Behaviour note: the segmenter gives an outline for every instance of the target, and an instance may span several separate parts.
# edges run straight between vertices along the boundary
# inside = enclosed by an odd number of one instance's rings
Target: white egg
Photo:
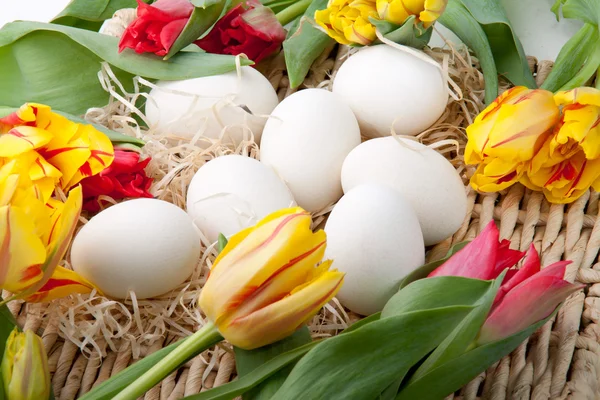
[[[403,135],[417,135],[431,126],[444,112],[448,98],[447,87],[440,68],[411,54],[386,45],[368,46],[359,51],[342,64],[335,77],[332,91],[340,95],[353,110],[360,125],[362,134],[367,137],[390,136],[393,127],[396,134]],[[421,53],[424,58],[436,62],[425,54]]]
[[[274,168],[287,184],[299,206],[311,212],[315,212],[338,200],[342,194],[340,174],[343,161],[348,153],[360,143],[360,133],[358,124],[352,110],[335,94],[322,89],[306,89],[295,93],[283,100],[275,109],[265,127],[262,138],[260,158],[261,162]]]
[[[72,244],[71,261],[74,270],[99,288],[105,295],[120,299],[126,298],[130,289],[134,291],[138,299],[154,297],[167,293],[181,284],[192,274],[201,254],[200,236],[191,219],[185,211],[170,203],[155,199],[135,199],[114,205],[96,215],[79,231]]]
[[[263,128],[268,116],[278,103],[278,97],[269,80],[252,67],[241,67],[241,77],[235,71],[223,74],[180,81],[160,81],[156,83],[157,87],[151,90],[150,97],[147,101],[145,111],[151,127],[162,133],[167,133],[179,137],[190,139],[202,131],[204,136],[210,138],[219,138],[224,128],[228,127],[225,134],[238,143],[245,136],[243,127],[246,123],[254,135],[255,142],[259,143]]]
[[[342,304],[354,312],[363,315],[368,315],[381,311],[386,303],[398,290],[399,282],[407,275],[424,263],[424,245],[418,220],[410,204],[396,191],[384,185],[367,184],[359,186],[345,194],[336,205],[329,216],[324,229],[327,235],[327,246],[325,258],[333,260],[333,266],[339,270],[346,273],[343,285],[337,297]]]
[[[271,213],[283,208],[295,206],[295,202],[289,189],[271,168],[254,159],[238,155],[229,155],[216,158],[203,165],[194,176],[188,188],[187,197],[187,210],[196,225],[212,243],[217,240],[219,233],[229,236],[257,223],[261,219]]]
[[[358,186],[367,183],[385,184],[397,190],[410,202],[418,217],[424,238],[425,245],[432,245],[449,237],[459,229],[466,215],[467,209],[467,200],[465,188],[460,177],[450,162],[440,154],[424,145],[409,139],[386,137],[366,141],[353,150],[345,160],[342,170],[342,184],[345,193]]]

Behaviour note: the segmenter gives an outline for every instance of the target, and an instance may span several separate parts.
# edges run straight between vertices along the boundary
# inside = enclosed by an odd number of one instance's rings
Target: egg
[[[342,194],[340,175],[343,161],[349,152],[360,143],[360,130],[352,110],[335,94],[323,89],[307,89],[296,92],[282,101],[274,110],[271,117],[266,124],[260,144],[260,161],[273,168],[287,184],[299,206],[311,212],[319,211],[338,200]]]
[[[418,216],[424,238],[425,245],[435,244],[449,237],[459,229],[467,213],[467,199],[464,185],[459,175],[449,161],[433,149],[412,140],[392,137],[369,140],[356,147],[348,156],[344,162],[341,175],[344,192],[348,192],[365,183],[375,183],[387,185],[401,193],[410,203]]]
[[[390,136],[393,126],[395,134],[404,135],[417,135],[431,126],[444,112],[448,99],[447,87],[441,69],[431,64],[436,62],[424,53],[420,52],[422,57],[432,62],[427,62],[411,54],[386,45],[368,46],[359,51],[342,64],[334,78],[332,91],[340,96],[353,110],[360,125],[362,134],[368,138]]]
[[[187,197],[187,211],[197,226],[211,242],[215,242],[218,238],[219,233],[229,236],[257,223],[262,218],[275,211],[296,205],[293,197],[289,189],[271,168],[254,159],[239,155],[228,155],[216,158],[203,165],[194,176],[188,188]]]
[[[138,299],[155,297],[173,290],[190,277],[199,259],[201,251],[200,236],[191,219],[185,211],[170,203],[155,199],[135,199],[114,205],[99,213],[83,226],[73,241],[71,253],[71,265],[76,272],[97,286],[105,295],[119,299],[127,298],[130,289],[134,291]]]
[[[160,132],[187,139],[193,138],[197,133],[202,131],[204,136],[210,138],[219,138],[225,126],[227,135],[237,142],[241,141],[245,135],[243,127],[246,123],[254,135],[255,142],[259,143],[263,128],[268,116],[278,103],[278,97],[269,80],[254,68],[243,66],[239,77],[236,71],[223,74],[179,81],[159,81],[149,94],[150,98],[146,101],[145,112],[151,127]]]
[[[332,259],[334,267],[345,273],[343,285],[337,296],[342,305],[361,315],[368,315],[381,311],[388,300],[397,292],[400,281],[406,276],[424,263],[424,244],[417,216],[407,200],[396,191],[387,186],[375,184],[366,184],[357,187],[345,194],[336,205],[329,216],[324,229],[327,235],[326,259]]]

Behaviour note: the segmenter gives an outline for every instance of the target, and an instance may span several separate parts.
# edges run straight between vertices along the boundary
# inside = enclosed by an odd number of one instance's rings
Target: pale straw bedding
[[[598,193],[587,194],[569,207],[548,204],[540,193],[533,193],[518,185],[501,194],[479,195],[468,189],[469,215],[455,236],[429,250],[428,259],[435,259],[443,255],[451,244],[472,238],[492,218],[499,221],[501,237],[510,239],[515,248],[526,249],[532,242],[541,251],[543,266],[565,257],[574,260],[568,271],[568,279],[592,284],[587,294],[577,292],[567,302],[554,321],[548,324],[515,351],[465,387],[456,397],[463,399],[488,398],[493,399],[558,398],[591,399],[600,398],[598,383],[600,364],[599,330],[596,324],[600,318],[600,273],[595,269],[600,236]],[[161,297],[149,300],[138,300],[133,293],[127,301],[117,302],[94,294],[67,298],[48,305],[12,303],[8,306],[21,323],[41,334],[48,352],[56,397],[60,400],[74,399],[136,360],[196,330],[203,322],[203,316],[196,306],[196,299],[216,254],[214,248],[204,239],[203,256],[191,278],[176,290]],[[224,154],[241,154],[256,158],[260,150],[249,134],[241,144],[234,147],[224,128],[222,139],[210,140],[200,138],[201,131],[190,141],[181,141],[173,147],[173,139],[140,128],[134,117],[144,119],[143,113],[133,105],[141,95],[138,88],[151,83],[137,79],[135,93],[127,93],[106,65],[98,75],[111,95],[110,104],[103,109],[90,109],[85,117],[113,129],[146,140],[144,153],[153,157],[147,171],[156,180],[151,190],[155,196],[184,208],[186,188],[196,170],[207,161]],[[483,78],[473,57],[463,49],[438,49],[426,52],[438,61],[451,81],[454,95],[443,115],[432,128],[418,136],[418,140],[435,148],[454,164],[466,183],[473,168],[464,166],[461,157],[466,141],[464,129],[483,108]],[[177,399],[227,382],[235,377],[234,359],[228,344],[221,344],[197,357],[146,394],[145,399]],[[334,335],[360,318],[348,312],[334,299],[308,324],[314,338]],[[302,87],[330,88],[332,77],[348,55],[348,48],[331,46],[315,63]],[[280,100],[294,92],[289,86],[282,54],[258,67],[276,88]],[[549,73],[551,63],[530,60],[539,82]],[[314,225],[321,227],[331,206],[314,215]]]

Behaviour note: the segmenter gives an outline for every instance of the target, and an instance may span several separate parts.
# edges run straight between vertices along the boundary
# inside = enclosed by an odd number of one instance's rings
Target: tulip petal
[[[79,130],[78,135],[89,143],[90,156],[86,161],[75,173],[68,183],[66,184],[66,188],[70,188],[77,184],[83,179],[90,176],[96,175],[110,166],[114,159],[114,148],[109,138],[101,132],[97,131],[92,125],[79,125]]]
[[[0,135],[0,157],[12,158],[31,150],[37,149],[45,145],[51,141],[53,137],[48,131],[36,127],[28,126],[20,126],[13,128],[6,133]]]
[[[92,290],[96,289],[93,284],[71,270],[58,266],[49,280],[36,292],[24,299],[26,302],[46,302],[65,297],[71,294],[86,294],[92,292]]]
[[[499,243],[498,244],[499,232],[494,222],[492,220],[477,237],[438,268],[428,275],[428,277],[441,276],[460,276],[470,278],[487,280],[495,278],[495,269]]]
[[[246,316],[236,318],[218,329],[229,342],[238,347],[249,350],[254,349],[287,337],[309,320],[338,292],[342,285],[344,275],[336,270],[324,272],[303,288],[280,300]]]
[[[499,245],[498,250],[496,263],[494,275],[497,276],[501,274],[505,269],[514,266],[518,261],[522,259],[525,253],[520,251],[511,249],[509,248],[510,244],[510,240],[502,240]]]
[[[41,241],[35,234],[35,227],[26,213],[18,207],[10,206],[1,206],[0,211],[0,287],[14,293],[19,292],[40,280],[43,275],[40,266],[44,263],[46,256],[46,251]]]
[[[584,285],[575,285],[554,276],[540,276],[536,274],[520,284],[510,291],[488,317],[481,330],[476,344],[481,345],[499,340],[512,335],[549,316],[556,307],[572,293],[582,288]]]
[[[523,266],[514,273],[509,276],[507,275],[496,296],[493,307],[500,303],[506,294],[516,286],[530,277],[540,272],[540,261],[538,253],[534,246],[532,244],[528,250]],[[564,276],[564,270],[560,277]],[[518,253],[522,254],[524,253],[520,252]]]
[[[42,278],[33,285],[17,295],[18,298],[28,297],[43,287],[51,278],[59,262],[64,258],[76,228],[82,205],[82,191],[80,185],[70,191],[68,197],[61,210],[59,210],[52,215],[53,222],[49,238],[49,244],[47,247],[47,257],[41,268],[43,272]]]

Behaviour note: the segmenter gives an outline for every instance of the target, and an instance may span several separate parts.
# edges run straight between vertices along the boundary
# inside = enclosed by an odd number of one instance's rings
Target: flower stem
[[[560,89],[560,91],[568,90],[576,88],[581,86],[585,84],[596,72],[600,66],[600,44],[596,44],[596,48],[590,56],[584,65],[578,73],[563,86]]]
[[[313,0],[300,0],[276,14],[276,18],[281,24],[283,26],[294,20],[297,17],[303,14],[309,7]]]
[[[135,400],[158,383],[185,362],[209,347],[223,340],[213,323],[209,322],[200,329],[174,350],[145,373],[133,382],[113,398],[113,400]]]

